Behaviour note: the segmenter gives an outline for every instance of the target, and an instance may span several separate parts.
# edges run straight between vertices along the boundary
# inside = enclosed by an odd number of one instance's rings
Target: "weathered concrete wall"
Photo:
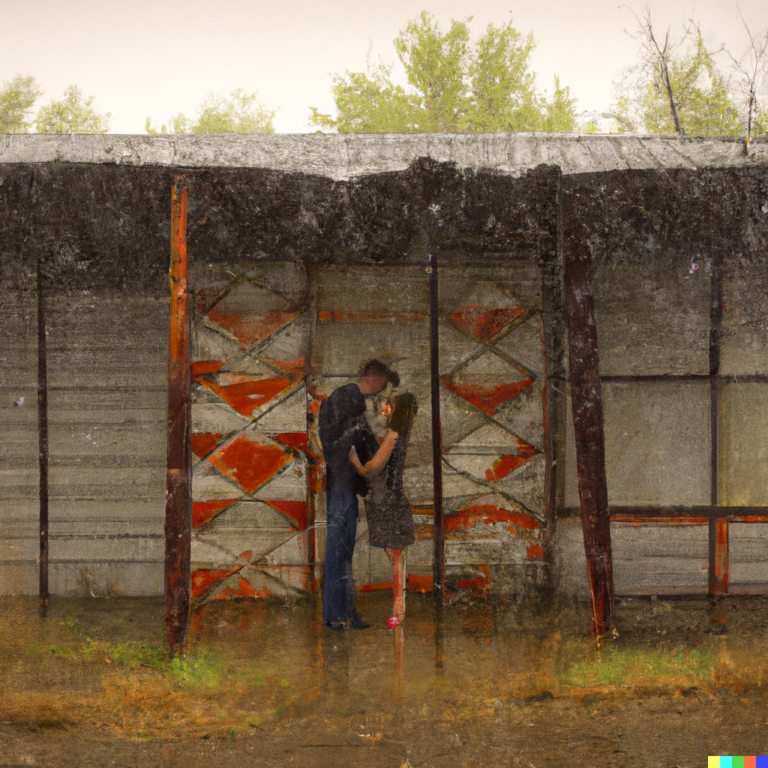
[[[768,161],[768,141],[763,138],[753,139],[747,153],[742,139],[712,139],[625,135],[521,134],[454,135],[438,134],[398,135],[295,135],[203,136],[35,135],[0,135],[0,163],[70,163],[201,168],[263,168],[292,173],[315,174],[337,180],[372,174],[404,171],[420,158],[455,163],[462,169],[484,168],[513,175],[544,165],[558,166],[565,175],[616,170],[728,167],[748,167]]]
[[[7,268],[16,258],[16,253],[5,251],[0,254],[0,269],[3,274],[3,289],[0,304],[0,359],[0,416],[3,438],[0,450],[0,505],[3,523],[0,533],[0,580],[4,594],[34,594],[38,588],[36,562],[39,537],[37,531],[39,511],[37,458],[38,454],[37,395],[37,310],[34,272],[21,266],[13,280]]]
[[[196,363],[229,361],[264,340],[246,365],[197,372],[221,388],[250,378],[281,379],[278,363],[313,360],[315,396],[291,373],[284,411],[265,409],[253,427],[274,444],[280,434],[305,434],[308,449],[290,447],[294,485],[242,507],[236,526],[221,519],[196,537],[193,554],[199,570],[226,571],[258,547],[303,542],[291,557],[264,562],[301,576],[278,577],[299,590],[307,587],[309,560],[322,558],[322,530],[312,539],[282,511],[264,502],[308,503],[307,519],[322,521],[322,493],[312,488],[312,429],[305,419],[314,399],[352,375],[361,355],[409,352],[401,370],[423,406],[409,456],[408,485],[414,505],[428,513],[431,475],[424,316],[387,324],[372,314],[425,312],[425,242],[438,251],[441,264],[441,366],[448,512],[459,518],[482,494],[504,498],[479,505],[521,515],[523,537],[510,520],[458,523],[448,547],[449,565],[464,566],[528,562],[539,557],[542,510],[541,285],[540,265],[556,264],[558,185],[581,189],[593,256],[601,371],[605,377],[707,375],[709,364],[709,258],[714,252],[723,265],[722,374],[768,374],[765,316],[768,195],[765,142],[693,141],[631,137],[230,137],[29,137],[0,137],[0,205],[13,213],[0,221],[1,327],[6,363],[0,388],[7,439],[0,454],[5,538],[0,537],[3,584],[12,591],[35,591],[37,456],[34,401],[36,374],[35,259],[41,255],[48,301],[51,452],[51,567],[53,592],[147,594],[161,590],[166,379],[168,210],[172,178],[183,172],[190,189],[189,233],[194,277],[204,307],[195,324]],[[709,386],[707,380],[604,382],[609,494],[613,504],[709,503]],[[706,527],[615,524],[613,530],[618,592],[702,588],[706,581]],[[721,504],[768,504],[763,439],[763,382],[721,382],[719,413]],[[732,524],[733,582],[763,579],[764,527]],[[228,418],[237,432],[250,425],[200,380],[196,392],[197,433],[215,434]],[[501,368],[533,382],[508,402],[484,412],[464,375],[507,387]],[[583,583],[583,547],[575,521],[563,520],[558,534],[565,586]],[[487,338],[467,333],[467,312],[506,314],[520,308],[529,314],[511,334]],[[243,343],[231,318],[274,313],[292,314],[283,331]],[[536,450],[512,474],[497,476],[496,460],[517,453],[493,436],[489,419]],[[357,576],[372,585],[384,578],[386,567],[361,553]],[[566,507],[577,505],[572,443],[566,443]],[[430,542],[424,538],[413,550],[413,573],[427,576]],[[233,284],[239,283],[213,316],[205,302]],[[244,587],[237,576],[226,588],[243,594],[268,588],[257,579]],[[694,255],[700,254],[699,271],[689,270]]]
[[[88,292],[85,296],[49,296],[47,311],[50,485],[50,589],[52,594],[140,595],[157,594],[162,590],[163,526],[165,499],[165,428],[167,408],[167,349],[168,299],[104,296]],[[36,305],[29,298],[20,306],[18,295],[11,293],[3,300],[4,367],[2,383],[4,434],[2,502],[4,523],[0,541],[4,593],[33,593],[37,591],[39,538],[38,529],[38,470]]]
[[[600,211],[593,242],[594,289],[603,387],[609,503],[613,505],[709,505],[711,484],[710,371],[710,309],[713,259],[722,275],[722,330],[718,338],[721,377],[768,373],[764,324],[767,275],[768,180],[764,171],[741,176],[701,175],[686,182],[675,172],[660,178],[657,185],[642,173],[623,179],[608,177],[591,182],[584,178],[584,193]],[[707,525],[691,525],[614,523],[611,527],[617,593],[701,592],[707,587]],[[768,381],[729,381],[726,377],[718,386],[718,503],[725,505],[768,505],[768,455],[763,447],[766,424],[764,402],[768,396]],[[768,552],[768,526],[733,522],[730,544],[731,589],[736,591],[764,580],[762,559]],[[565,582],[587,595],[586,569],[581,565],[573,569],[573,556],[581,545],[581,532],[573,521],[559,526]],[[578,507],[572,426],[568,424],[566,507]]]

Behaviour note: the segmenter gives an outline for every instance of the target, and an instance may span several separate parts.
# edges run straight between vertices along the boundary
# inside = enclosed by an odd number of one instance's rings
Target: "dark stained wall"
[[[51,454],[51,588],[53,593],[152,594],[161,591],[168,322],[168,253],[170,190],[175,176],[185,175],[190,192],[189,236],[193,269],[289,260],[310,268],[423,266],[427,241],[450,270],[520,261],[533,265],[553,264],[554,285],[558,285],[557,234],[558,186],[568,184],[582,196],[584,220],[593,255],[601,369],[604,376],[706,374],[709,361],[708,254],[716,253],[722,266],[723,298],[722,373],[767,374],[764,304],[768,242],[768,186],[765,169],[628,171],[561,177],[556,167],[544,166],[516,178],[424,160],[405,171],[334,181],[323,177],[253,169],[186,169],[54,164],[0,166],[0,303],[2,444],[0,448],[0,576],[7,592],[35,592],[37,539],[37,419],[35,409],[37,347],[35,266],[41,256],[48,309]],[[695,381],[605,383],[609,494],[613,503],[692,503],[709,497],[709,384]],[[706,584],[706,528],[613,524],[618,589],[656,589],[672,583],[697,589]],[[722,384],[720,503],[765,505],[768,455],[762,450],[764,383],[731,382]],[[766,579],[763,527],[731,524],[735,582]],[[563,585],[581,583],[584,566],[579,529],[567,518],[562,524]],[[578,504],[570,469],[564,506]],[[698,272],[688,272],[694,253],[701,254]]]

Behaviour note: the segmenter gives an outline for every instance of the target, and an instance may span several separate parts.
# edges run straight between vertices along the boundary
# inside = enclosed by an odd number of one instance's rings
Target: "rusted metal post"
[[[722,284],[718,259],[713,250],[710,263],[711,274],[710,285],[710,327],[709,360],[711,444],[710,504],[716,507],[719,503],[719,408],[720,344],[722,324]],[[710,595],[728,594],[729,566],[728,517],[709,516],[709,567],[708,590]]]
[[[429,263],[430,319],[430,362],[432,429],[433,475],[433,588],[436,601],[442,603],[444,595],[445,577],[445,546],[443,512],[442,475],[442,439],[440,409],[439,346],[439,330],[438,326],[439,300],[438,265],[436,253],[430,249]]]
[[[587,239],[588,230],[578,217],[580,212],[575,191],[563,189],[562,193],[563,223],[563,244],[566,316],[568,328],[569,366],[578,478],[585,547],[593,607],[593,630],[599,638],[615,632],[615,622],[610,523],[606,478],[603,409],[599,365],[598,344],[591,270],[591,255]]]
[[[38,424],[39,472],[39,596],[41,608],[47,609],[49,602],[49,465],[48,442],[48,401],[47,378],[47,351],[45,293],[42,258],[38,251],[37,260],[37,310],[38,356],[37,406]]]
[[[543,389],[545,476],[544,516],[546,527],[546,537],[544,543],[545,561],[547,565],[547,582],[550,587],[554,585],[554,547],[558,512],[564,505],[564,477],[565,435],[567,416],[567,400],[565,387],[564,316],[562,288],[562,269],[557,260],[557,251],[562,252],[562,207],[560,203],[560,179],[558,179],[557,192],[557,204],[558,208],[556,242],[554,252],[540,254],[542,309],[542,336],[544,367]]]
[[[187,630],[190,600],[191,495],[190,388],[190,329],[186,231],[187,205],[187,192],[180,179],[176,179],[172,191],[170,281],[171,297],[169,367],[169,406],[168,413],[165,547],[166,642],[172,657],[183,653]]]

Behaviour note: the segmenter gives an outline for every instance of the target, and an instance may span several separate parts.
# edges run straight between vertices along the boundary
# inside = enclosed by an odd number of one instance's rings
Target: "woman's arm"
[[[365,476],[383,469],[389,459],[398,439],[398,433],[388,428],[385,438],[373,458],[364,465],[360,461],[354,448],[350,452],[349,459],[355,468],[358,474]]]

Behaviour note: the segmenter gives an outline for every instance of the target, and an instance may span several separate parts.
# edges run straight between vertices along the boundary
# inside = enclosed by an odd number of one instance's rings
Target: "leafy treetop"
[[[40,108],[35,121],[35,125],[39,133],[106,133],[109,129],[110,113],[102,114],[96,112],[92,107],[94,97],[84,97],[80,89],[74,84],[65,89],[64,98],[58,101],[53,99],[50,104]]]
[[[32,124],[26,119],[36,100],[42,95],[43,91],[34,77],[17,75],[9,81],[4,81],[0,93],[0,133],[28,133]]]
[[[145,128],[149,134],[166,133],[218,134],[232,134],[271,133],[275,131],[273,122],[275,114],[275,110],[268,110],[257,98],[255,93],[248,94],[241,89],[236,89],[227,97],[214,94],[208,94],[198,109],[198,115],[194,121],[180,113],[170,119],[168,125],[162,125],[160,131],[152,128],[150,118],[146,119]]]
[[[408,87],[393,84],[391,64],[368,65],[368,72],[349,72],[333,75],[332,92],[338,114],[334,117],[311,108],[310,124],[344,133],[366,133],[575,131],[575,100],[556,77],[553,96],[549,101],[536,90],[534,73],[530,69],[529,58],[535,44],[531,34],[524,36],[508,22],[500,26],[490,25],[474,45],[470,42],[469,21],[454,21],[444,34],[432,15],[424,10],[418,18],[409,22],[394,41],[395,49],[407,77]]]

